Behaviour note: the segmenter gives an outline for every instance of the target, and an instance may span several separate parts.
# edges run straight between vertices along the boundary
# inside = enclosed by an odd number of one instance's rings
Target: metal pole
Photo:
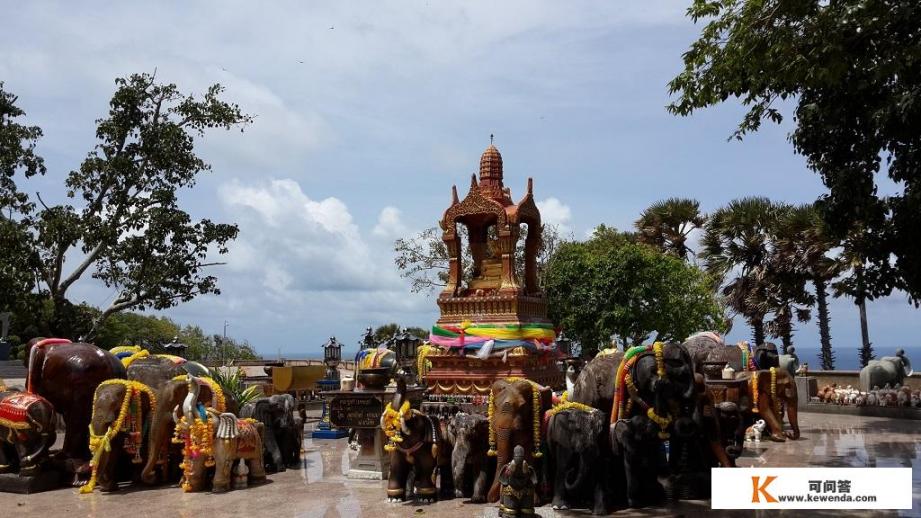
[[[225,319],[223,329],[223,336],[221,346],[222,358],[222,362],[223,366],[227,366],[226,359],[226,331],[228,323]]]

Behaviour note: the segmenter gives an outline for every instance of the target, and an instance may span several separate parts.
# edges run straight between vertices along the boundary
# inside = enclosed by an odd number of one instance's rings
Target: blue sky
[[[197,150],[215,169],[182,198],[193,215],[240,223],[241,233],[217,274],[224,294],[202,298],[166,312],[169,317],[219,333],[226,319],[229,334],[249,340],[266,356],[316,354],[330,334],[355,345],[365,326],[395,321],[427,328],[438,316],[432,295],[413,294],[392,266],[392,240],[433,225],[450,200],[450,186],[457,183],[463,193],[492,132],[505,161],[506,182],[519,197],[531,175],[545,218],[581,238],[600,222],[626,229],[650,202],[671,196],[694,197],[709,211],[738,196],[761,195],[791,202],[811,202],[824,190],[818,177],[808,171],[785,139],[790,127],[770,125],[741,143],[726,141],[743,111],[730,103],[681,120],[666,113],[667,81],[680,70],[680,56],[699,30],[683,16],[688,0],[647,2],[422,2],[234,2],[158,3],[156,9],[142,2],[19,2],[5,8],[6,28],[0,35],[0,77],[33,122],[45,130],[39,149],[49,164],[48,176],[29,185],[46,199],[63,200],[62,179],[93,146],[94,120],[105,113],[115,77],[156,70],[158,78],[197,92],[217,81],[227,87],[226,96],[257,117],[248,131],[209,133]],[[915,348],[921,327],[920,315],[900,294],[869,305],[871,339],[879,346]],[[860,343],[856,309],[848,300],[832,301],[832,336],[837,347],[853,347]],[[115,294],[87,280],[75,285],[72,297],[104,306]],[[800,326],[796,342],[808,348],[819,340],[814,324]],[[730,339],[746,337],[749,331],[739,322]]]

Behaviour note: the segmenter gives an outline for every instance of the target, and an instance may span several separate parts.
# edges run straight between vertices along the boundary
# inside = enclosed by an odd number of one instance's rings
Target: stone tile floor
[[[117,493],[78,495],[73,488],[32,495],[0,494],[0,517],[80,517],[103,518],[131,517],[210,518],[247,516],[340,518],[363,517],[496,517],[498,512],[493,505],[464,504],[460,499],[422,505],[387,503],[384,496],[384,482],[347,480],[345,476],[350,452],[345,441],[314,441],[307,439],[303,469],[272,475],[268,484],[221,495],[207,493],[187,494],[171,487],[137,490],[129,487]],[[836,466],[921,467],[921,422],[879,418],[803,413],[801,417],[802,439],[781,444],[765,443],[756,451],[750,451],[739,461],[741,466]],[[779,514],[794,516],[897,516],[893,512],[791,511],[786,512],[712,511],[707,501],[690,501],[670,508],[621,511],[613,516],[771,516]],[[913,471],[914,509],[902,512],[902,516],[921,516],[921,471]],[[588,515],[580,512],[555,512],[547,506],[537,510],[543,518]]]

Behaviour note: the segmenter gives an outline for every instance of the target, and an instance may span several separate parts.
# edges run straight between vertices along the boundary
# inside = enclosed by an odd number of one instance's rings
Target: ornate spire
[[[480,188],[488,195],[496,199],[503,199],[503,166],[501,154],[492,142],[494,136],[490,134],[491,143],[481,155],[479,176],[480,182]]]

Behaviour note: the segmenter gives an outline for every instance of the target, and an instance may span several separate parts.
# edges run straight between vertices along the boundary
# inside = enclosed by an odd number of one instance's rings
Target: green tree
[[[20,190],[16,182],[17,175],[27,178],[46,173],[44,159],[35,152],[36,143],[42,135],[40,127],[24,125],[18,122],[26,113],[16,105],[17,97],[4,89],[4,83],[0,81],[0,293],[4,294],[0,299],[0,311],[20,312],[35,312],[37,301],[30,295],[36,284],[35,269],[39,263],[28,229],[33,220],[35,206],[26,194]]]
[[[165,309],[205,293],[219,293],[216,277],[206,274],[207,267],[220,263],[209,262],[209,252],[226,253],[228,242],[237,236],[237,226],[194,219],[178,205],[178,191],[193,186],[198,176],[211,167],[194,153],[194,141],[208,129],[241,127],[252,120],[238,106],[221,100],[222,87],[214,84],[200,97],[182,94],[174,84],[158,84],[152,75],[140,74],[116,80],[116,91],[111,100],[108,116],[97,121],[97,144],[78,169],[68,173],[65,184],[72,204],[48,205],[38,196],[43,208],[31,217],[32,202],[21,192],[12,196],[21,201],[18,213],[10,218],[26,226],[31,242],[26,243],[38,252],[29,274],[36,279],[38,292],[54,304],[49,326],[54,335],[74,337],[79,334],[69,319],[69,288],[89,273],[117,293],[111,304],[95,316],[86,334],[91,338],[109,316],[124,310]],[[26,163],[25,177],[40,171],[40,166]],[[37,138],[40,132],[30,131],[20,141]],[[76,256],[79,263],[71,267],[65,263]]]
[[[776,252],[776,261],[779,267],[794,271],[794,275],[800,275],[813,284],[816,304],[821,348],[819,357],[823,370],[833,370],[835,357],[831,344],[830,319],[827,302],[828,289],[830,284],[841,272],[841,261],[836,257],[831,257],[830,253],[838,244],[829,237],[820,213],[813,205],[802,205],[790,209],[781,219],[777,227]]]
[[[842,0],[824,3],[814,0],[694,0],[687,14],[695,21],[705,21],[700,37],[683,56],[684,70],[669,83],[669,90],[678,97],[668,108],[672,113],[684,116],[735,97],[748,109],[734,134],[738,138],[758,129],[764,119],[780,123],[787,106],[795,117],[790,138],[796,152],[805,156],[809,168],[818,173],[829,190],[818,202],[831,239],[844,243],[848,268],[845,278],[836,284],[836,292],[852,297],[862,313],[862,362],[873,356],[865,323],[866,302],[891,293],[894,288],[904,289],[913,305],[921,302],[921,144],[921,41],[918,21],[921,17],[921,6],[915,0]],[[896,184],[881,193],[877,173],[883,172]]]
[[[701,255],[706,269],[717,280],[728,307],[745,318],[753,330],[753,339],[758,345],[765,342],[765,317],[774,308],[770,301],[773,287],[768,264],[772,253],[770,238],[777,220],[778,207],[766,198],[755,197],[735,200],[711,214],[703,235]]]
[[[691,248],[687,246],[687,240],[691,232],[703,226],[706,221],[706,216],[700,212],[699,201],[683,198],[669,198],[669,199],[657,201],[644,210],[640,217],[635,223],[639,241],[653,246],[664,252],[672,254],[682,259],[687,259],[693,252]]]
[[[107,349],[121,345],[135,345],[151,347],[168,343],[179,336],[180,328],[176,323],[166,317],[151,315],[145,315],[127,311],[112,315],[100,327],[94,341],[97,346]]]
[[[583,353],[588,355],[607,344],[612,336],[626,346],[641,344],[651,336],[656,340],[682,340],[694,332],[705,329],[724,330],[724,321],[721,309],[711,289],[712,281],[704,272],[676,257],[664,254],[646,245],[634,243],[631,236],[603,226],[598,228],[593,237],[585,242],[562,242],[548,264],[545,280],[551,318],[574,340],[581,344]]]

